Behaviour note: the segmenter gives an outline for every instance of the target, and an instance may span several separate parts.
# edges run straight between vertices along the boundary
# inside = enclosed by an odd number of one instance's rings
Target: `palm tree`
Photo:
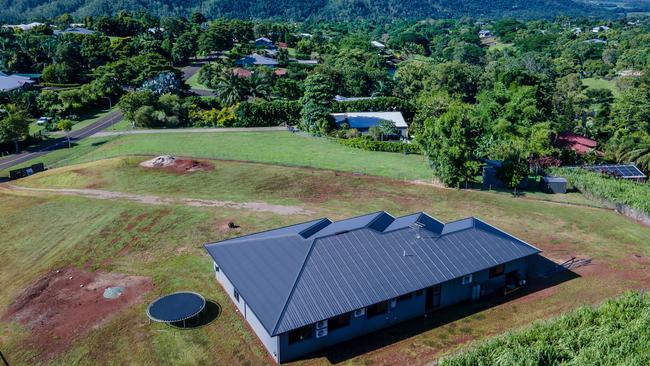
[[[647,171],[650,167],[650,142],[643,142],[638,144],[632,145],[628,145],[621,148],[620,155],[618,154],[619,161],[628,161],[633,162],[640,168]]]
[[[241,79],[237,76],[231,73],[227,73],[221,77],[215,86],[214,91],[217,97],[227,106],[231,106],[239,102],[243,99],[243,89]]]

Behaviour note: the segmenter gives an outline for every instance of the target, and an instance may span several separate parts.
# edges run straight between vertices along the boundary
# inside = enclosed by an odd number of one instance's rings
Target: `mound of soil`
[[[68,349],[74,340],[86,334],[91,330],[108,321],[124,309],[134,304],[141,303],[144,295],[153,288],[152,280],[147,277],[122,275],[117,273],[97,272],[92,273],[73,268],[68,268],[50,273],[22,292],[2,317],[3,320],[13,320],[31,329],[32,333],[29,341],[40,353],[44,359],[49,359]],[[103,298],[104,289],[114,286],[123,287],[124,291],[120,296],[114,299]]]
[[[164,170],[176,173],[189,173],[197,171],[205,171],[214,169],[213,164],[208,162],[189,159],[182,159],[171,156],[158,156],[156,158],[142,162],[140,166],[147,168],[165,169]]]

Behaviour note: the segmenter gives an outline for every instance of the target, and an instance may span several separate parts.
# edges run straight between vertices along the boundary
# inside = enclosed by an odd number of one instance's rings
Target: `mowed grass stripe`
[[[229,132],[225,133],[183,133],[128,135],[110,138],[91,138],[81,141],[71,149],[62,149],[25,164],[29,165],[39,161],[45,162],[48,167],[55,167],[125,155],[159,155],[166,154],[204,158],[249,161],[291,166],[297,166],[327,169],[409,180],[431,180],[432,173],[425,157],[418,155],[407,155],[395,153],[365,151],[344,146],[325,139],[301,136],[286,132]]]

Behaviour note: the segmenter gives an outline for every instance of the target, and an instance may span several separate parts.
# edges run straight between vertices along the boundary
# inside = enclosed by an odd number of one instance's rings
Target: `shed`
[[[378,126],[381,121],[392,121],[399,132],[399,135],[404,138],[408,138],[408,126],[401,112],[396,111],[394,112],[358,112],[336,113],[330,114],[334,119],[338,127],[343,123],[348,123],[349,126],[356,129],[363,134],[368,132],[371,127]]]
[[[566,179],[561,177],[550,177],[542,177],[540,181],[540,190],[549,193],[559,194],[563,194],[567,192],[567,187],[568,183]]]

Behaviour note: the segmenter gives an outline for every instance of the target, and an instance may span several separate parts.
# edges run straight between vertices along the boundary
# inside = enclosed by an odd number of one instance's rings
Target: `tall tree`
[[[334,94],[331,87],[331,80],[324,75],[319,73],[313,73],[305,81],[305,89],[303,97],[301,99],[302,106],[301,117],[301,128],[306,131],[314,133],[326,133],[332,128],[329,114],[333,102]]]

